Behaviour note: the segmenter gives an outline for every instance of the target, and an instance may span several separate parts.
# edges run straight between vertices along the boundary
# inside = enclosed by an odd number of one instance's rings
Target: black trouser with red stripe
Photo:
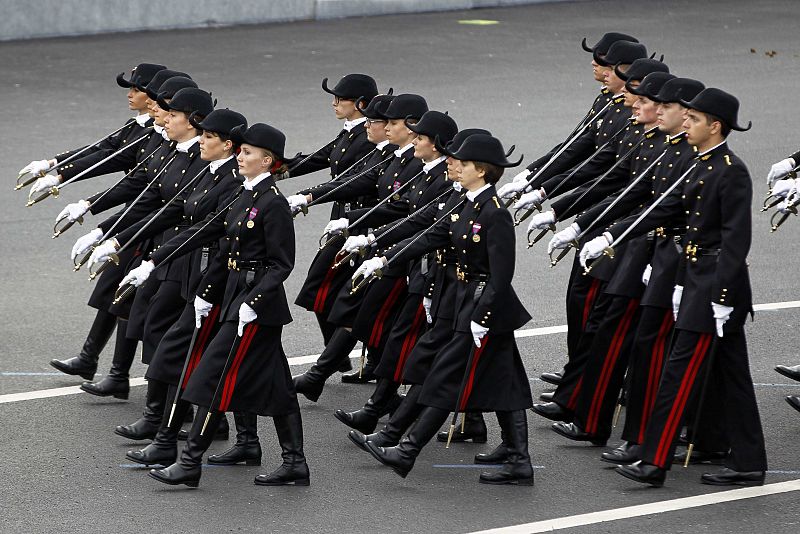
[[[567,335],[567,343],[568,359],[572,359],[589,317],[592,308],[596,299],[602,292],[605,282],[593,277],[583,275],[583,267],[578,263],[576,254],[576,261],[574,261],[568,284],[566,299],[566,310],[568,330]]]
[[[702,387],[714,339],[712,334],[677,329],[674,343],[662,375],[661,382],[642,446],[642,461],[666,469],[671,465],[680,429],[684,423],[687,405],[692,397],[698,395]],[[748,362],[746,340],[743,330],[726,332],[723,338],[716,338],[716,353],[713,358],[712,373],[719,376],[720,391],[730,451],[724,465],[736,471],[766,471],[767,465],[763,433]],[[698,406],[700,413],[698,428],[700,433],[707,422],[710,414],[702,406]],[[685,422],[694,424],[693,420]]]
[[[420,336],[424,333],[427,326],[425,311],[422,302],[423,296],[409,293],[405,297],[393,322],[377,366],[374,373],[379,377],[386,378],[398,384],[402,383],[404,368],[407,360]]]
[[[600,437],[610,436],[614,409],[622,387],[631,347],[639,315],[639,300],[621,296],[613,296],[591,345],[581,380],[582,386],[575,409],[575,422],[589,434]]]
[[[570,357],[564,369],[563,377],[552,399],[563,408],[570,411],[574,411],[582,388],[582,380],[584,368],[590,357],[594,338],[612,301],[611,297],[602,293],[604,282],[583,275],[581,285],[588,279],[588,291],[584,300],[584,307],[581,311],[581,333],[574,349],[570,351]]]
[[[647,424],[654,405],[664,364],[669,354],[674,322],[672,309],[667,309],[642,305],[639,320],[630,354],[628,369],[625,424],[621,437],[627,442],[641,444],[644,440]]]

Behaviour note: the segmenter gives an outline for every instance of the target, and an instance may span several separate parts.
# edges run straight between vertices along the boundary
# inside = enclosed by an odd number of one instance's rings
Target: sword
[[[200,435],[203,436],[213,411],[214,411],[214,404],[227,371],[231,365],[232,359],[237,350],[240,345],[243,338],[237,335],[234,340],[224,366],[217,385],[211,400],[207,414],[202,427]],[[248,329],[252,325],[248,325]]]
[[[67,185],[71,183],[123,152],[135,146],[149,136],[150,132],[140,137],[104,158],[78,174],[66,181],[50,188],[41,195],[33,199],[30,193],[26,207],[29,207],[45,199],[50,196],[58,197],[60,190]]]
[[[678,186],[687,175],[695,169],[697,163],[695,162],[676,180],[669,187],[663,194],[652,202],[622,233],[615,241],[617,244],[630,234],[663,200],[668,197],[671,192],[678,187]],[[603,254],[594,260],[591,265],[587,266],[583,274],[587,275],[597,263],[605,257],[613,258],[615,253],[613,247],[609,246],[604,249]]]
[[[329,142],[308,155],[298,162],[289,167],[288,172],[290,172],[302,165],[308,161],[313,157],[330,146],[330,145],[334,144],[343,136],[344,130],[341,131],[334,139]]]
[[[118,129],[90,144],[86,146],[62,161],[57,163],[34,176],[34,175],[20,183],[21,178],[25,176],[30,172],[22,172],[18,174],[14,191],[19,190],[31,184],[41,177],[52,171],[58,167],[73,160],[86,151],[119,132],[132,123],[126,123]]]
[[[476,350],[474,343],[471,343],[471,348],[461,383],[459,389],[459,393],[448,434],[446,445],[446,448],[449,448],[456,425],[458,414],[462,409],[462,402],[464,402],[464,397],[467,381],[475,358]],[[488,341],[486,337],[483,338],[482,345]]]

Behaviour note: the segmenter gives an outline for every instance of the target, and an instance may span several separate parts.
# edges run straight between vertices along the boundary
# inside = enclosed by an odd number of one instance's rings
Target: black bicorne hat
[[[190,79],[180,76],[175,76],[168,79],[161,84],[158,92],[152,99],[157,101],[159,96],[164,99],[171,99],[180,90],[186,88],[197,88],[197,83]]]
[[[743,127],[738,124],[738,118],[739,102],[736,97],[718,88],[706,88],[699,93],[690,101],[681,98],[680,102],[684,107],[713,115],[718,118],[733,130],[742,131],[748,131],[751,127],[753,123],[749,121],[747,126]]]
[[[205,117],[214,110],[215,102],[209,93],[201,89],[190,87],[178,90],[168,103],[166,100],[166,96],[162,93],[158,95],[157,100],[160,107],[167,111],[175,110],[183,112],[190,116],[194,112],[203,117]]]
[[[427,102],[422,96],[414,94],[402,94],[394,97],[394,98],[384,112],[385,117],[390,120],[397,119],[414,119],[419,120],[428,110]]]
[[[241,125],[233,128],[230,133],[231,138],[237,145],[246,144],[266,149],[275,154],[276,158],[285,162],[284,156],[285,144],[286,139],[284,134],[276,128],[264,123],[256,123],[248,127]]]
[[[144,91],[145,86],[149,83],[156,73],[161,70],[166,69],[165,65],[146,63],[141,63],[132,69],[130,79],[124,79],[124,72],[117,75],[116,80],[119,87],[128,88],[134,87],[141,91]]]
[[[636,59],[629,67],[626,71],[622,71],[619,64],[615,65],[614,69],[617,77],[626,82],[634,80],[640,81],[647,75],[653,72],[669,72],[669,67],[665,64],[654,59],[646,58],[641,59]]]
[[[454,158],[463,161],[473,161],[486,163],[500,167],[506,168],[518,166],[522,162],[523,156],[516,162],[511,162],[507,159],[506,152],[501,143],[497,138],[484,134],[476,134],[467,137],[458,149],[448,155]]]
[[[472,135],[482,134],[491,136],[491,132],[487,130],[478,128],[470,128],[461,130],[455,134],[451,141],[445,143],[437,136],[434,141],[435,146],[438,152],[444,155],[451,156],[451,152],[456,152],[466,138]],[[506,154],[510,156],[510,152]]]
[[[374,120],[387,120],[383,113],[384,113],[389,104],[394,97],[392,88],[391,87],[387,93],[374,96],[371,100],[363,97],[356,100],[356,106],[365,117]]]
[[[198,121],[198,113],[193,111],[189,117],[189,121],[196,129],[200,130],[213,132],[227,136],[229,136],[234,127],[241,126],[247,127],[247,119],[241,114],[229,109],[218,109],[210,112],[203,120]]]
[[[596,52],[601,55],[605,55],[612,44],[618,41],[627,41],[636,43],[639,42],[635,37],[622,33],[614,32],[608,32],[602,36],[600,40],[592,47],[587,47],[586,38],[583,38],[581,45],[583,49],[587,52],[593,53]]]
[[[661,88],[655,97],[649,97],[653,100],[663,103],[679,103],[681,99],[691,100],[705,88],[704,84],[696,80],[687,78],[673,78],[665,83]]]
[[[350,100],[356,100],[362,97],[369,100],[378,94],[377,84],[371,76],[364,74],[348,74],[341,79],[333,89],[329,89],[327,84],[328,78],[324,78],[322,82],[322,89],[327,92],[339,98]]]
[[[169,79],[173,77],[183,77],[191,80],[191,76],[186,73],[169,69],[162,69],[156,73],[144,89],[150,99],[155,101],[161,90],[161,86]]]
[[[408,129],[418,134],[426,135],[432,140],[439,138],[441,142],[445,144],[449,143],[458,132],[458,128],[456,123],[448,114],[437,111],[428,110],[416,124],[405,123]]]
[[[676,78],[674,75],[664,72],[652,72],[644,77],[638,87],[630,87],[626,83],[626,87],[629,92],[638,96],[646,97],[654,101],[658,93],[667,81]]]
[[[607,53],[602,56],[596,51],[592,54],[596,63],[600,65],[609,67],[621,64],[631,64],[637,59],[648,57],[647,50],[644,44],[627,41],[615,41],[609,48]]]

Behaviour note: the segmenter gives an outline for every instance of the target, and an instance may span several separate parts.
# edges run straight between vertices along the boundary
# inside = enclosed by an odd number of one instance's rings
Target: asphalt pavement
[[[74,355],[82,344],[94,313],[85,303],[92,287],[83,272],[73,274],[68,255],[74,240],[92,227],[91,221],[52,241],[52,222],[61,207],[113,183],[114,175],[68,187],[59,198],[25,209],[25,194],[10,189],[20,166],[96,139],[115,128],[128,117],[124,90],[115,85],[114,76],[145,60],[188,72],[224,106],[243,112],[251,122],[270,122],[287,133],[287,153],[315,150],[340,130],[319,82],[351,72],[371,73],[382,89],[423,94],[432,109],[448,110],[461,127],[486,127],[529,162],[568,135],[596,94],[587,54],[579,48],[583,36],[591,43],[607,31],[625,31],[639,37],[651,51],[664,55],[673,72],[732,92],[741,99],[740,122],[754,121],[751,132],[732,134],[729,145],[748,165],[754,180],[753,243],[749,259],[756,304],[800,300],[795,218],[770,235],[768,218],[759,211],[769,165],[799,148],[796,119],[800,42],[796,37],[796,3],[790,0],[633,3],[614,0],[261,26],[121,34],[0,44],[1,173],[8,185],[0,200],[0,396],[77,385],[81,381],[55,373],[47,361]],[[117,532],[351,532],[466,532],[721,491],[698,483],[704,467],[674,468],[664,489],[649,489],[620,478],[597,459],[602,449],[568,443],[550,431],[548,421],[529,415],[532,459],[537,468],[534,488],[477,485],[479,470],[471,467],[472,455],[495,447],[500,435],[492,415],[488,445],[427,446],[408,479],[401,480],[348,442],[345,427],[332,417],[334,408],[358,408],[369,396],[372,387],[341,385],[336,375],[317,404],[301,400],[312,485],[308,488],[264,488],[252,486],[252,476],[279,464],[279,449],[270,419],[259,420],[265,467],[216,467],[205,470],[199,490],[161,486],[125,460],[124,451],[137,446],[112,434],[115,425],[134,421],[143,406],[144,387],[134,387],[128,402],[73,395],[0,404],[0,461],[4,482],[0,500],[3,532],[59,532],[90,529]],[[800,479],[800,418],[782,399],[800,388],[771,370],[777,364],[799,364],[797,309],[780,305],[776,310],[759,312],[747,327],[752,370],[767,441],[770,468],[767,483]],[[569,532],[797,532],[796,492],[575,528]],[[563,304],[568,266],[549,268],[543,243],[529,250],[519,229],[515,288],[534,318],[525,329],[565,324]],[[562,367],[566,337],[559,333],[521,338],[519,343],[535,395],[546,389],[537,374]],[[297,267],[285,287],[290,298],[298,293],[328,214],[325,208],[296,219]],[[294,306],[294,322],[284,329],[284,346],[289,358],[317,354],[324,348],[313,315]],[[327,179],[323,172],[279,184],[286,194]],[[499,21],[490,25],[460,24],[468,19]],[[109,368],[110,346],[101,356],[101,369]],[[145,368],[136,362],[132,376],[142,376]],[[216,442],[211,453],[229,444]]]

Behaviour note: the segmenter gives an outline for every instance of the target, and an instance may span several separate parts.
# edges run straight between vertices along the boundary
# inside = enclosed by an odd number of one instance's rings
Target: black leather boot
[[[125,335],[127,328],[128,321],[124,319],[118,319],[114,355],[109,373],[101,380],[94,383],[86,382],[81,385],[80,389],[90,394],[103,397],[110,396],[121,399],[128,399],[129,393],[129,371],[135,356],[138,340],[128,339]]]
[[[405,432],[410,428],[419,416],[424,407],[417,402],[422,389],[422,385],[413,385],[394,411],[383,429],[375,433],[366,435],[358,430],[353,430],[348,433],[349,439],[361,449],[367,452],[366,441],[370,441],[380,447],[391,447],[397,445]]]
[[[201,433],[208,412],[207,408],[199,407],[194,421],[189,433],[188,438],[178,460],[168,467],[161,469],[153,469],[148,473],[150,477],[169,485],[178,485],[183,484],[190,487],[197,487],[202,473],[202,457],[210,445],[217,426],[224,414],[217,412],[212,412],[203,435]]]
[[[416,458],[424,446],[432,439],[446,419],[449,414],[446,410],[430,407],[425,408],[407,436],[395,447],[381,447],[370,441],[365,442],[367,449],[373,457],[381,463],[391,468],[398,475],[405,478],[412,469]]]
[[[243,463],[249,466],[261,465],[262,450],[261,449],[257,432],[257,416],[254,414],[236,412],[234,415],[234,420],[237,432],[235,444],[229,449],[221,454],[208,456],[208,464],[227,465],[233,465]]]
[[[625,442],[615,449],[601,453],[601,460],[605,462],[620,465],[629,465],[640,460],[641,448],[639,444],[629,442]]]
[[[49,362],[51,366],[68,375],[77,375],[87,380],[93,380],[98,364],[99,356],[113,333],[116,323],[116,316],[104,310],[98,310],[83,346],[80,352],[77,356],[63,360],[54,359]]]
[[[467,412],[462,415],[463,421],[459,422],[458,421],[450,442],[464,442],[470,440],[474,443],[487,443],[487,430],[482,413],[478,412]],[[442,442],[447,442],[449,430],[437,433],[437,441]],[[463,424],[463,433],[462,430],[462,422]]]
[[[346,425],[363,433],[368,434],[374,432],[380,417],[387,414],[393,406],[399,406],[397,390],[400,385],[389,379],[381,378],[378,382],[373,394],[362,409],[352,412],[346,412],[338,408],[334,414],[336,418]]]
[[[511,451],[511,447],[509,443],[509,438],[501,426],[501,442],[491,453],[480,453],[475,455],[474,460],[474,464],[501,464],[505,462]],[[498,415],[498,422],[502,416],[503,415]]]
[[[349,359],[349,355],[357,341],[345,328],[338,328],[315,364],[303,374],[293,377],[294,385],[297,393],[302,394],[311,401],[316,402],[321,394],[326,380],[337,371],[343,359]]]
[[[125,455],[130,461],[145,465],[159,465],[168,466],[176,462],[177,456],[177,434],[184,416],[192,407],[187,401],[179,400],[176,404],[170,427],[169,413],[165,413],[158,431],[154,438],[152,443],[139,450],[129,450]],[[166,397],[172,411],[172,403],[178,387],[169,385]]]
[[[509,412],[496,412],[502,430],[508,438],[508,454],[502,468],[496,471],[482,473],[479,478],[479,483],[498,485],[522,485],[529,486],[534,484],[534,476],[528,449],[528,427],[525,409]]]
[[[230,427],[228,422],[227,417],[222,417],[213,435],[212,439],[215,441],[227,441],[229,438]],[[188,431],[184,430],[179,430],[177,439],[180,441],[186,441],[188,438]]]
[[[164,414],[168,388],[168,384],[155,380],[148,380],[145,409],[142,416],[138,420],[131,424],[117,426],[113,432],[118,435],[134,441],[153,439],[159,430]]]
[[[303,450],[303,432],[301,415],[299,411],[289,415],[274,417],[274,422],[277,434],[282,450],[282,465],[270,474],[256,476],[253,484],[267,486],[294,485],[299,486],[308,486],[310,482],[310,476]]]

